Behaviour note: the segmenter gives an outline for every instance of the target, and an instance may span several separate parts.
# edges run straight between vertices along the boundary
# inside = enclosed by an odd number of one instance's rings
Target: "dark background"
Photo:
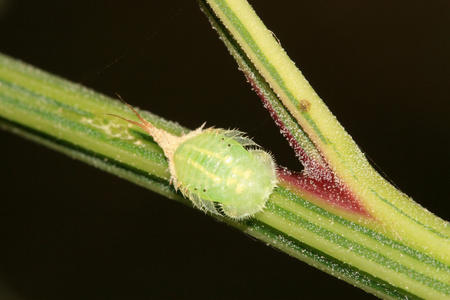
[[[372,296],[208,218],[201,213],[6,132],[0,131],[0,238],[0,275],[5,293],[10,292],[11,299],[131,299],[170,298],[262,299],[297,299],[368,298]],[[449,165],[450,25],[450,1],[273,1],[251,1],[260,16],[281,41],[283,46],[330,108],[364,151],[395,184],[421,204],[441,217],[450,219],[448,199]],[[300,169],[291,151],[255,95],[194,1],[95,1],[0,1],[0,51],[48,71],[112,96],[117,92],[130,103],[194,129],[206,121],[211,126],[242,129],[274,154],[279,164]]]

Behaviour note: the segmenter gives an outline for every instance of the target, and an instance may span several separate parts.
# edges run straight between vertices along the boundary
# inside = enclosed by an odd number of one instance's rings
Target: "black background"
[[[2,131],[0,157],[0,275],[5,289],[20,299],[139,299],[162,298],[269,299],[295,299],[372,298],[368,294],[250,238],[191,209],[6,132]],[[333,112],[365,152],[394,183],[418,202],[441,217],[450,219],[448,199],[450,61],[450,1],[287,1],[251,1],[255,9]],[[194,129],[205,121],[211,126],[239,129],[249,133],[257,142],[273,152],[279,164],[300,169],[291,151],[204,16],[193,1],[4,1],[0,1],[0,51],[48,71],[112,96],[117,92],[130,103]]]

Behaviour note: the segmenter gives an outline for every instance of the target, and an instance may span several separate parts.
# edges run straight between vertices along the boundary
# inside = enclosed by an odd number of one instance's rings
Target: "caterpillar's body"
[[[203,126],[181,137],[174,136],[164,130],[158,129],[141,117],[132,107],[127,104],[139,118],[141,123],[133,121],[114,115],[127,121],[139,126],[149,133],[163,150],[168,159],[172,183],[178,189],[199,208],[217,214],[222,213],[233,219],[244,219],[252,216],[263,209],[277,182],[276,178],[274,161],[267,152],[257,149],[249,149],[245,147],[258,147],[253,141],[242,136],[241,132],[233,130],[214,129],[210,128],[203,130]]]

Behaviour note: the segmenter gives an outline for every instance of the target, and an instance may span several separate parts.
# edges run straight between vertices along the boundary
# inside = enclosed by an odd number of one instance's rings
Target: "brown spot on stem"
[[[303,99],[299,101],[299,108],[301,112],[306,112],[310,109],[311,105],[311,104],[308,100],[304,99]]]

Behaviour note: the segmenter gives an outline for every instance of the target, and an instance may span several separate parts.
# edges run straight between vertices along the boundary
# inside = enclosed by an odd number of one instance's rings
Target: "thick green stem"
[[[449,253],[447,224],[420,207],[394,189],[373,171],[353,142],[310,87],[297,69],[293,70],[288,58],[245,1],[209,1],[228,28],[236,28],[227,32],[221,28],[224,40],[242,68],[267,97],[272,97],[272,105],[278,114],[287,111],[287,119],[282,120],[310,157],[324,165],[329,164],[342,182],[346,183],[360,199],[369,215],[353,215],[325,204],[304,190],[293,187],[283,181],[270,198],[266,211],[245,222],[237,222],[219,217],[215,217],[295,257],[380,297],[387,298],[449,298],[450,268],[447,259]],[[4,128],[171,198],[189,204],[187,200],[178,195],[168,181],[167,163],[160,148],[147,135],[118,119],[109,117],[104,113],[111,113],[130,118],[134,117],[123,104],[4,56],[0,56],[0,121]],[[158,126],[178,135],[188,130],[144,111],[139,112]],[[257,48],[249,47],[245,38],[255,40]],[[219,26],[220,20],[210,15],[211,21]],[[258,55],[267,58],[257,64]],[[251,54],[254,49],[259,54],[253,58]],[[290,72],[277,72],[284,67]],[[339,132],[334,137],[333,129]]]
[[[368,211],[393,231],[400,234],[404,240],[446,263],[450,263],[450,254],[447,250],[450,246],[448,238],[450,231],[448,223],[444,222],[412,201],[404,194],[400,192],[375,171],[367,161],[364,155],[356,144],[339,123],[286,54],[272,34],[264,25],[248,3],[243,0],[225,1],[208,1],[208,3],[243,50],[288,110],[293,115],[331,167],[341,180],[345,182],[356,195],[361,195],[360,199]]]
[[[150,189],[188,204],[188,202],[176,194],[168,182],[167,164],[160,148],[147,136],[140,131],[130,127],[121,120],[107,116],[105,112],[118,114],[132,118],[130,112],[120,103],[79,86],[40,71],[4,56],[0,56],[0,115],[4,126],[14,132]],[[283,251],[342,279],[381,297],[400,298],[410,293],[438,297],[448,294],[448,266],[387,236],[330,212],[302,198],[280,185],[271,197],[267,209],[251,220],[241,223],[218,217],[223,221]],[[144,116],[156,124],[175,134],[186,132],[184,128],[145,112],[141,111]]]
[[[218,32],[243,71],[251,78],[263,77],[265,82],[257,83],[257,89],[263,90],[262,98],[270,98],[274,94],[279,98],[281,105],[272,100],[262,99],[276,106],[282,106],[279,110],[286,109],[302,127],[301,131],[308,135],[308,139],[297,139],[307,154],[314,157],[318,151],[325,160],[338,180],[351,190],[359,202],[379,226],[376,230],[418,251],[433,257],[447,266],[450,262],[450,228],[447,223],[423,208],[393,186],[374,170],[356,144],[328,109],[281,47],[279,43],[261,21],[246,0],[209,0],[204,2],[204,8],[211,22]],[[308,173],[319,173],[319,167],[315,170],[305,166]],[[361,220],[360,224],[371,227],[366,220]],[[392,274],[387,273],[379,277],[391,278]],[[365,270],[372,270],[375,266],[366,265]],[[314,143],[315,149],[311,149],[310,140]],[[344,257],[342,252],[338,257]],[[411,286],[404,281],[405,286]],[[277,115],[276,118],[284,118]]]

